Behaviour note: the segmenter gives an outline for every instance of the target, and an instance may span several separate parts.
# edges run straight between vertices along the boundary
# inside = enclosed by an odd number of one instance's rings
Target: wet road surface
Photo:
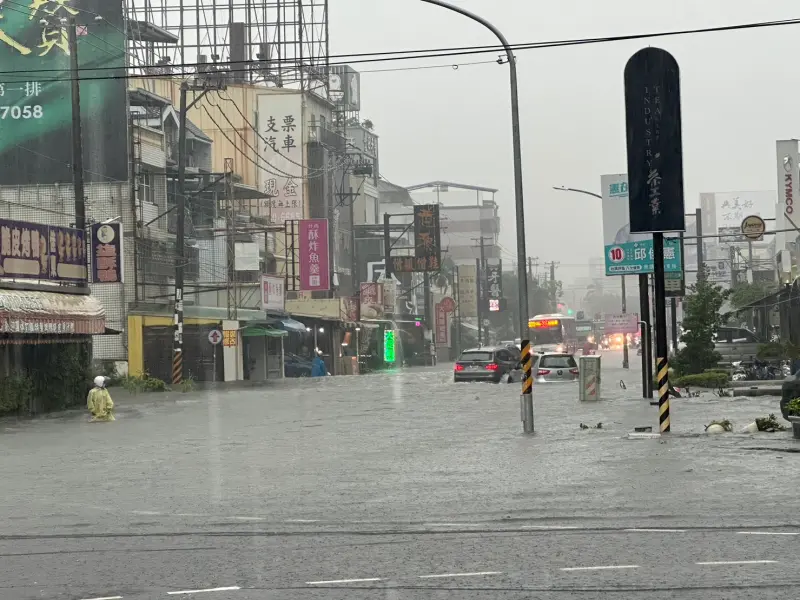
[[[78,413],[38,421],[0,424],[0,467],[5,489],[0,534],[0,598],[208,598],[212,600],[263,598],[431,598],[796,598],[800,521],[797,517],[798,449],[789,433],[711,436],[701,434],[710,419],[730,418],[738,427],[777,409],[777,399],[704,397],[673,401],[673,436],[660,440],[626,440],[623,436],[636,425],[657,425],[655,408],[641,398],[639,372],[620,370],[618,354],[604,357],[601,403],[579,404],[576,385],[541,385],[535,389],[536,436],[520,434],[518,385],[454,384],[448,365],[354,378],[295,381],[278,388],[137,399],[121,405],[116,423],[90,424]],[[580,422],[604,428],[580,430]]]

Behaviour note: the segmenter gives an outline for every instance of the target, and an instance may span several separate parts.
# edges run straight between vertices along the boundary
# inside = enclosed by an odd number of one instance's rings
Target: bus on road
[[[537,353],[553,352],[576,353],[579,345],[575,317],[556,313],[537,315],[529,319],[529,330],[533,351]]]

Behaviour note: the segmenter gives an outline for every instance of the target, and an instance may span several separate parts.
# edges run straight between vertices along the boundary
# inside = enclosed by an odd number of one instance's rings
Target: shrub
[[[180,387],[181,393],[186,393],[194,391],[195,387],[195,383],[193,377],[189,376],[181,380]]]
[[[0,415],[7,414],[16,414],[28,409],[30,407],[33,394],[33,383],[29,377],[22,375],[13,375],[0,380]]]
[[[800,416],[800,398],[793,398],[787,405],[787,414],[791,416]]]
[[[726,372],[713,370],[697,374],[687,375],[675,378],[672,384],[676,387],[691,387],[718,388],[722,387],[728,383],[730,375]]]
[[[157,378],[153,378],[146,373],[140,376],[128,376],[121,378],[120,382],[123,388],[134,394],[150,392],[161,392],[166,391],[167,387],[165,382]]]

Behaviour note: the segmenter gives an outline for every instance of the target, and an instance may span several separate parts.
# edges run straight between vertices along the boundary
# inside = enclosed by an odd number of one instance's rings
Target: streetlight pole
[[[520,339],[528,339],[528,292],[526,266],[527,258],[525,234],[520,124],[517,73],[514,54],[505,36],[491,23],[479,16],[465,9],[440,0],[420,0],[426,3],[436,5],[460,14],[479,23],[490,30],[499,40],[505,51],[509,66],[511,106],[512,134],[515,187],[515,214],[517,226],[517,265]],[[524,393],[523,398],[523,425],[525,433],[533,433],[534,427],[532,397],[531,393]]]
[[[558,187],[554,186],[553,189],[559,191],[567,191],[591,196],[602,200],[602,195],[586,190],[565,187],[563,186]],[[623,339],[623,369],[629,369],[629,349],[628,345],[627,334],[624,334]],[[621,292],[622,296],[621,309],[623,314],[627,313],[626,285],[625,276],[621,275]]]

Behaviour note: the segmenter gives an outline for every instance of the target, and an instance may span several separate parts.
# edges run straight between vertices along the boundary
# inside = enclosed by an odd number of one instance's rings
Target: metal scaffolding
[[[215,63],[230,70],[232,78],[236,81],[312,90],[326,98],[328,87],[328,0],[127,0],[126,5],[131,66],[146,74],[177,74],[202,72],[204,63]]]

